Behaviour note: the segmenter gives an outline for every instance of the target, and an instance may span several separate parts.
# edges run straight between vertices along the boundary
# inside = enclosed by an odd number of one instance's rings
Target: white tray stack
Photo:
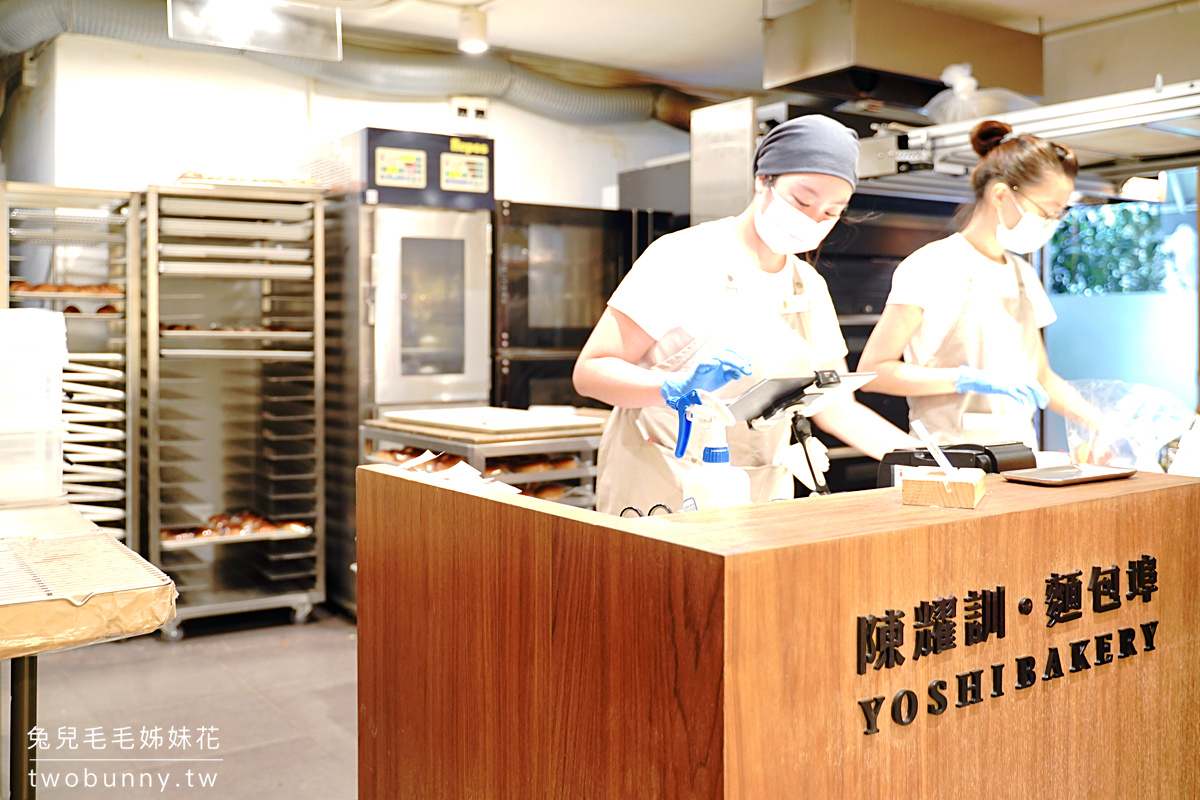
[[[139,369],[139,294],[136,257],[131,271],[128,254],[137,252],[139,211],[137,195],[131,193],[8,182],[1,188],[7,225],[4,235],[6,278],[1,289],[5,294],[0,307],[44,309],[63,313],[69,354],[61,379],[63,435],[62,491],[80,514],[117,539],[138,549],[137,430],[130,403],[136,398]]]

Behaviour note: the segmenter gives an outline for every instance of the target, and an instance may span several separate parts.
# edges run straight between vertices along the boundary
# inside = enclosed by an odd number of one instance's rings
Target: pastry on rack
[[[175,541],[193,539],[197,535],[195,529],[183,529],[179,530],[165,529],[160,529],[160,539],[167,541]]]
[[[524,473],[550,471],[553,467],[550,461],[543,458],[518,464],[514,466],[513,471],[517,473]]]
[[[445,470],[457,465],[465,460],[461,457],[449,454],[441,454],[422,466],[428,471],[433,472],[437,472]]]
[[[559,500],[568,492],[571,487],[565,484],[553,483],[543,484],[535,488],[531,493],[536,497],[549,500]]]

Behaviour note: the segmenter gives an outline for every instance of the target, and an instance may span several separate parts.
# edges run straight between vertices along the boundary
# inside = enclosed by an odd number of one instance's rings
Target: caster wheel
[[[298,625],[306,623],[313,609],[311,605],[295,606],[292,611],[292,623]]]
[[[164,641],[173,643],[181,641],[184,637],[184,633],[182,629],[177,626],[168,626],[170,627],[165,627],[160,630],[161,636]]]

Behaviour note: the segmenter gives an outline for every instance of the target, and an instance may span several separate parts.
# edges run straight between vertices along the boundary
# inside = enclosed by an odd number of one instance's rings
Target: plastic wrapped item
[[[1039,104],[1024,95],[1002,88],[979,89],[977,79],[971,75],[971,66],[968,62],[948,65],[939,77],[949,88],[938,93],[922,108],[926,115],[936,123],[945,123],[987,118],[1010,111],[1037,107]]]
[[[1200,416],[1196,416],[1191,427],[1176,439],[1169,442],[1164,449],[1163,466],[1169,474],[1200,477]]]
[[[0,503],[42,503],[62,494],[63,432],[62,372],[67,363],[66,325],[63,313],[41,309],[2,309],[0,312],[0,424]]]
[[[1143,471],[1164,472],[1168,467],[1169,445],[1191,428],[1196,419],[1196,413],[1172,394],[1156,387],[1113,380],[1076,380],[1067,383],[1103,414],[1103,423],[1094,431],[1077,422],[1067,420],[1066,429],[1069,448],[1076,462],[1136,468]]]

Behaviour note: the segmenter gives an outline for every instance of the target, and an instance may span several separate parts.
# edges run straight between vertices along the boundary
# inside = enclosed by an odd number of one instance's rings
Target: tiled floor
[[[356,637],[353,622],[318,608],[306,625],[290,625],[288,613],[267,612],[184,622],[185,639],[171,644],[151,636],[42,655],[38,659],[38,726],[45,730],[47,748],[38,750],[38,800],[89,800],[93,798],[187,798],[321,800],[353,800],[357,795]],[[7,787],[8,752],[0,764]],[[8,731],[6,702],[2,730]]]

